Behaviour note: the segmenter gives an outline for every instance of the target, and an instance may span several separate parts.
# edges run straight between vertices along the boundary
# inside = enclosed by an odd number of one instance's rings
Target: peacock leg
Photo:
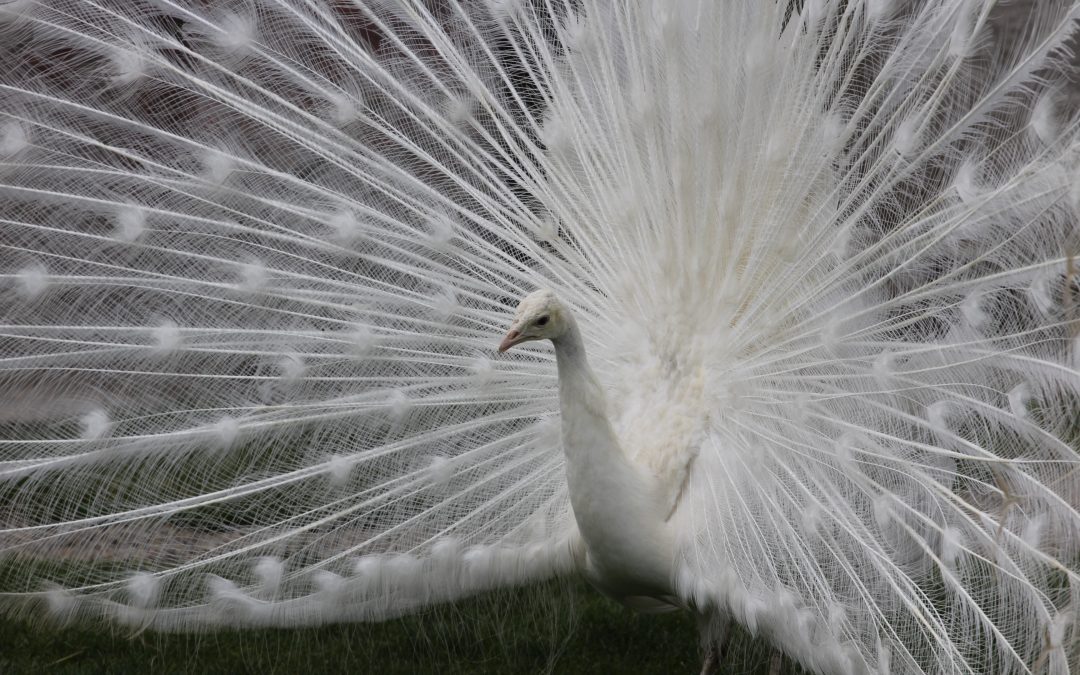
[[[719,666],[721,659],[721,647],[715,643],[711,643],[706,649],[702,668],[701,675],[716,675],[719,671]]]
[[[720,665],[724,658],[727,648],[730,635],[731,619],[702,615],[699,619],[699,627],[702,643],[705,647],[705,652],[701,675],[715,675],[720,672]]]
[[[769,671],[769,675],[780,675],[783,662],[783,653],[778,650],[774,650],[770,660]]]

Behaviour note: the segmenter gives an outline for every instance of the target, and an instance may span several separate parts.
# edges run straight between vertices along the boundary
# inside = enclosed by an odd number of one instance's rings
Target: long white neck
[[[571,318],[569,330],[553,341],[557,358],[562,434],[570,499],[574,514],[588,551],[590,571],[593,581],[613,595],[646,595],[662,591],[669,579],[671,556],[670,546],[664,533],[664,510],[658,498],[654,478],[647,475],[625,455],[607,417],[604,393],[588,365],[580,331]]]
[[[570,462],[587,461],[598,452],[590,452],[589,446],[599,440],[604,440],[603,446],[596,449],[599,453],[625,459],[606,414],[606,401],[601,387],[589,367],[581,334],[576,322],[570,317],[568,330],[560,337],[553,340],[557,361],[559,388],[560,408],[563,424],[564,449]],[[577,432],[588,431],[588,438],[582,438],[576,435],[567,436],[568,431]]]

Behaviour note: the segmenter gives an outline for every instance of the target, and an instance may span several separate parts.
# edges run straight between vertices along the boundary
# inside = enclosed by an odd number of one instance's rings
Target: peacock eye
[[[535,323],[539,326],[543,326],[547,324],[549,320],[549,316],[545,315],[537,319]]]

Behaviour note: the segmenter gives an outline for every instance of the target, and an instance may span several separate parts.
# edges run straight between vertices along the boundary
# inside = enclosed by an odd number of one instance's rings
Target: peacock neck
[[[573,512],[587,550],[586,577],[605,592],[614,597],[663,595],[668,592],[672,548],[663,528],[665,510],[656,497],[655,483],[623,451],[608,419],[604,393],[588,365],[580,330],[572,322],[568,331],[554,342],[558,368],[560,407],[568,489]]]
[[[604,449],[622,454],[607,417],[606,402],[602,388],[589,367],[580,330],[574,320],[570,317],[568,328],[563,335],[553,340],[556,355],[559,387],[560,410],[563,421],[564,449],[571,460],[577,459],[579,454],[588,451],[588,446],[595,444],[598,434],[605,443]],[[587,432],[587,438],[582,434],[573,432]]]

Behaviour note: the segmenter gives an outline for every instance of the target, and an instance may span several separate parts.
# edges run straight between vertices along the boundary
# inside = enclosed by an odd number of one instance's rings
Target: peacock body
[[[1080,2],[1059,0],[999,7],[993,0],[751,2],[503,0],[464,2],[356,0],[20,0],[0,4],[0,572],[2,610],[171,630],[378,620],[487,590],[581,572],[602,591],[640,609],[686,608],[699,615],[707,642],[732,618],[815,672],[1074,673],[1080,671],[1080,338],[1078,136],[1073,56]],[[541,342],[495,352],[507,329]]]

